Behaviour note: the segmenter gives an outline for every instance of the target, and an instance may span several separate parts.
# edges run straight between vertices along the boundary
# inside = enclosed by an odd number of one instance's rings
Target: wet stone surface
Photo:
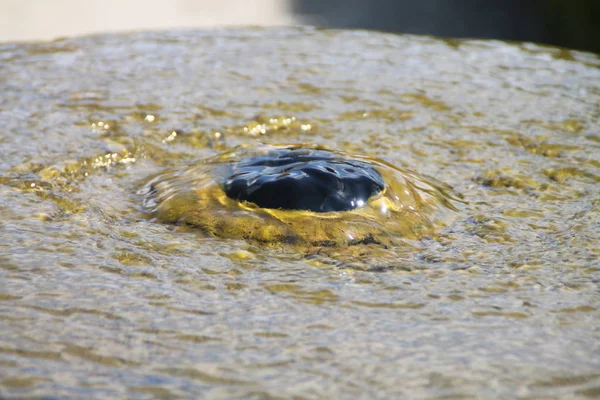
[[[368,163],[334,156],[333,153],[320,150],[298,148],[274,150],[262,155],[244,159],[234,165],[230,175],[225,178],[224,189],[228,197],[237,200],[249,201],[264,208],[321,212],[346,211],[364,206],[370,197],[380,192],[384,187],[383,177]]]

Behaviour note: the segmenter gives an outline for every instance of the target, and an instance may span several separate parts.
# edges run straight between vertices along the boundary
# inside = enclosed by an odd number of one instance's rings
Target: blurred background
[[[521,41],[529,41],[600,53],[600,0],[342,0],[0,0],[0,41],[48,40],[60,37],[91,33],[172,28],[195,28],[236,25],[289,25],[306,24],[335,28],[357,28],[406,33],[426,34],[447,37],[490,38]]]

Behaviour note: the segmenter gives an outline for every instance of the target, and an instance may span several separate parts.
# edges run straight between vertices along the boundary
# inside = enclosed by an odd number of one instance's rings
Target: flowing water
[[[0,396],[6,398],[252,398],[256,399],[385,398],[598,398],[600,389],[600,58],[592,54],[540,46],[489,41],[460,41],[356,31],[330,31],[305,28],[255,29],[100,35],[50,43],[0,44]],[[284,214],[226,201],[216,193],[201,209],[196,195],[212,185],[188,188],[206,179],[205,161],[236,148],[255,148],[259,143],[313,146],[354,154],[396,174],[382,176],[386,182],[420,182],[404,201],[416,201],[418,213],[390,221],[376,215],[372,221],[389,240],[342,241],[356,215],[378,207],[343,212],[329,224],[325,213]],[[254,216],[296,222],[304,244],[239,232]],[[424,192],[436,207],[419,209]],[[170,186],[183,195],[167,205]],[[322,242],[318,237],[334,225],[337,231]],[[406,221],[395,230],[393,221]]]

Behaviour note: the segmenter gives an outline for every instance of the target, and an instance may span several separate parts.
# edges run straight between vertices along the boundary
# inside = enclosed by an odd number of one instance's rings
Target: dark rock
[[[293,210],[304,210],[316,212],[346,211],[362,207],[370,197],[384,189],[384,182],[380,174],[368,162],[346,159],[331,151],[297,148],[295,149],[279,149],[243,160],[234,165],[230,175],[225,178],[224,191],[232,199],[251,202],[263,208]]]

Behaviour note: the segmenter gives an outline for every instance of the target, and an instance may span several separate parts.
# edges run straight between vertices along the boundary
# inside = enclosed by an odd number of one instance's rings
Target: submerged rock
[[[181,223],[197,227],[211,235],[227,238],[243,238],[271,244],[284,243],[305,246],[334,246],[360,244],[374,244],[389,245],[404,239],[415,239],[431,231],[435,224],[438,211],[453,209],[447,186],[434,180],[393,166],[380,160],[310,145],[268,146],[242,146],[192,166],[172,170],[152,178],[143,189],[146,210],[163,222]]]
[[[263,208],[291,210],[302,210],[319,212],[347,211],[364,206],[370,197],[382,191],[385,184],[382,177],[372,165],[366,162],[348,159],[329,151],[300,148],[284,148],[270,151],[266,154],[244,159],[234,165],[231,173],[223,184],[224,190],[229,198],[251,202]]]

